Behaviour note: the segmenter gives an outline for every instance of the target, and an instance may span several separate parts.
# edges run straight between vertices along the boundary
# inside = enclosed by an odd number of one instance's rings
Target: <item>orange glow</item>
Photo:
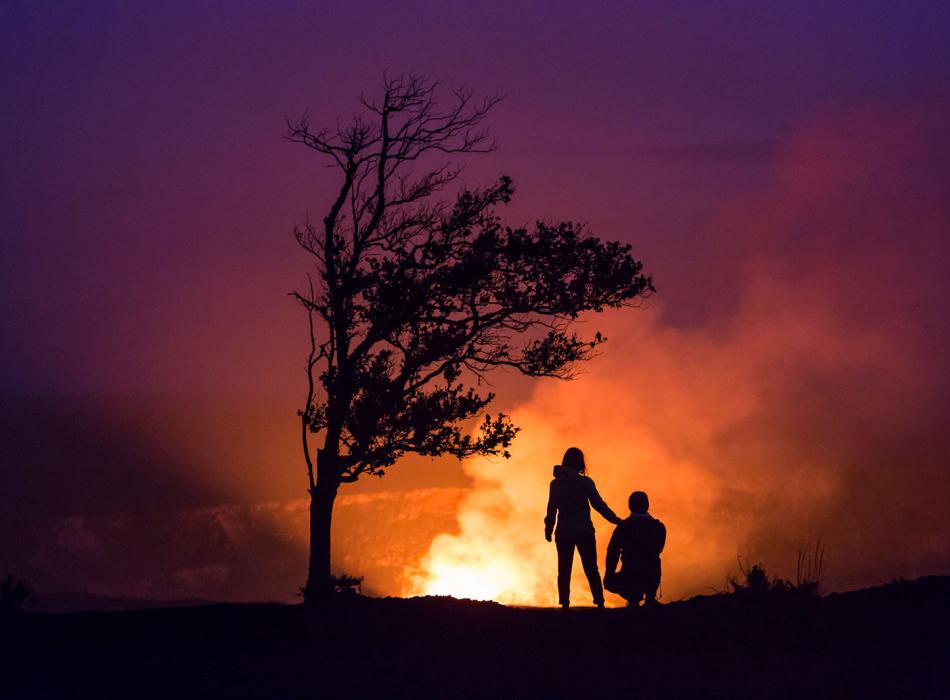
[[[407,570],[403,595],[436,594],[528,605],[556,605],[556,557],[554,545],[544,540],[542,523],[552,468],[567,447],[575,444],[585,450],[589,471],[606,501],[622,518],[628,514],[626,503],[630,491],[641,489],[651,494],[651,511],[665,522],[669,531],[661,592],[664,601],[713,591],[735,567],[736,555],[764,557],[779,574],[791,577],[796,548],[823,534],[816,524],[838,494],[837,470],[826,464],[811,464],[750,428],[767,400],[761,389],[777,357],[793,353],[796,361],[818,369],[856,364],[848,349],[855,342],[830,313],[813,312],[809,324],[789,323],[773,304],[767,313],[749,310],[741,323],[715,334],[665,329],[655,320],[659,313],[608,316],[603,324],[612,343],[577,382],[540,382],[531,400],[510,411],[521,430],[510,459],[473,459],[464,465],[475,486],[461,502],[458,513],[459,534],[437,536],[418,565]],[[578,559],[574,561],[572,605],[590,605],[592,599]],[[601,576],[606,546],[614,527],[594,512]],[[864,338],[865,363],[882,366],[893,359],[886,348]],[[773,528],[766,541],[756,534]],[[826,339],[820,346],[811,341],[818,335]],[[608,594],[608,605],[623,602]],[[763,286],[760,295],[774,293]],[[729,445],[734,438],[742,449]]]
[[[518,572],[506,562],[497,561],[486,562],[481,565],[451,562],[446,559],[437,559],[431,563],[430,578],[424,582],[421,593],[425,595],[442,595],[477,600],[494,600],[502,602],[518,602],[511,598],[510,592],[519,587]]]
[[[542,522],[552,466],[572,443],[584,449],[591,474],[607,502],[622,516],[630,490],[645,489],[669,532],[661,591],[664,601],[713,592],[736,567],[736,557],[764,562],[770,574],[794,578],[797,549],[820,536],[828,549],[828,588],[837,590],[946,571],[950,555],[946,503],[950,501],[946,464],[946,284],[947,198],[933,185],[948,162],[946,145],[914,127],[857,116],[786,140],[779,149],[773,183],[726,206],[696,235],[716,242],[718,254],[702,264],[736,282],[736,297],[721,295],[702,267],[685,283],[657,265],[659,296],[647,309],[587,318],[583,333],[602,330],[610,340],[575,382],[536,381],[529,400],[496,404],[522,427],[509,460],[472,459],[462,466],[407,456],[382,481],[364,480],[341,491],[334,513],[334,570],[364,577],[363,591],[371,595],[451,595],[527,605],[556,605],[555,546],[544,541]],[[307,569],[308,512],[303,490],[304,475],[293,414],[300,398],[293,395],[235,401],[233,397],[89,403],[11,408],[7,417],[33,416],[14,455],[29,454],[44,442],[49,414],[73,431],[60,436],[60,450],[36,461],[56,466],[86,453],[95,458],[64,472],[78,492],[97,482],[110,511],[97,517],[58,518],[20,547],[20,571],[45,561],[34,577],[52,589],[68,590],[79,581],[89,591],[140,597],[291,601]],[[138,490],[153,501],[152,487],[163,504],[184,503],[174,517],[158,519],[106,478],[87,479],[104,465],[123,462],[151,456],[145,470],[169,477]],[[270,343],[255,374],[262,387],[298,387],[299,364],[281,361],[280,348],[300,348],[293,334]],[[218,387],[248,361],[237,355],[210,373],[187,375],[189,386]],[[213,348],[238,342],[213,331],[195,333],[182,348]],[[663,302],[675,309],[694,300],[706,321],[664,318]],[[573,604],[592,603],[579,563],[574,562]],[[594,514],[601,567],[612,526]],[[182,373],[172,348],[164,348],[157,367]],[[122,358],[140,364],[140,353],[122,344]],[[493,377],[505,396],[510,375],[500,372]],[[927,195],[906,197],[915,181]],[[299,330],[296,314],[285,325]],[[946,122],[923,114],[926,124]]]

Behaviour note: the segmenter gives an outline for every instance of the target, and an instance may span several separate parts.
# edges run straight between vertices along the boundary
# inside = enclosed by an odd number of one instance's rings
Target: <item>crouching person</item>
[[[666,534],[665,526],[660,521],[649,514],[649,503],[647,494],[636,490],[629,498],[630,516],[617,525],[609,542],[606,557],[606,572],[604,578],[604,587],[609,591],[616,593],[628,601],[628,607],[637,607],[643,599],[646,605],[656,605],[656,595],[661,576],[660,554],[665,546]],[[621,571],[617,571],[618,562],[622,563]]]

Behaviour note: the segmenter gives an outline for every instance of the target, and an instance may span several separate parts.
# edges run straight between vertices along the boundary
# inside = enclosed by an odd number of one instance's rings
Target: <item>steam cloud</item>
[[[720,588],[739,555],[793,579],[797,548],[820,538],[830,552],[825,587],[837,589],[950,570],[950,478],[947,471],[948,355],[946,264],[950,237],[950,151],[945,110],[924,109],[899,114],[862,111],[819,120],[781,146],[768,191],[726,207],[711,233],[721,241],[720,261],[738,286],[737,305],[724,309],[700,272],[693,292],[706,311],[707,323],[687,329],[664,323],[662,307],[589,319],[611,339],[603,356],[588,365],[586,375],[573,383],[539,383],[531,399],[509,411],[522,429],[510,460],[474,460],[465,467],[476,484],[458,513],[459,533],[438,536],[418,566],[408,569],[405,593],[449,593],[526,604],[555,604],[555,548],[544,541],[542,521],[551,469],[568,445],[581,446],[601,494],[618,513],[626,514],[626,498],[633,489],[645,489],[669,532],[662,593],[667,600]],[[601,559],[612,527],[595,515]],[[585,583],[575,570],[574,601],[588,603]],[[723,278],[723,267],[707,270],[709,279]]]
[[[382,486],[407,490],[342,494],[334,518],[334,562],[339,572],[365,576],[364,591],[377,595],[440,593],[539,605],[555,603],[555,549],[543,539],[542,521],[551,469],[570,444],[585,450],[591,474],[608,503],[623,515],[629,491],[644,488],[669,531],[662,592],[666,601],[719,588],[740,555],[786,577],[793,576],[797,548],[820,537],[829,549],[826,589],[841,589],[950,571],[950,436],[950,330],[948,326],[950,217],[950,109],[929,107],[899,112],[860,110],[824,117],[777,145],[768,187],[726,204],[707,228],[697,232],[697,250],[714,252],[694,263],[684,250],[686,276],[655,269],[660,293],[650,308],[589,318],[587,330],[603,330],[610,341],[575,383],[537,382],[529,400],[503,408],[522,428],[510,461],[474,460],[463,465],[474,485],[448,479],[424,490],[403,464]],[[306,570],[306,516],[297,443],[290,420],[297,396],[287,400],[195,403],[29,400],[4,403],[0,431],[5,443],[0,484],[8,499],[0,524],[7,534],[0,563],[45,591],[74,590],[125,596],[292,600]],[[595,515],[601,561],[611,526]],[[574,601],[589,602],[578,570]]]

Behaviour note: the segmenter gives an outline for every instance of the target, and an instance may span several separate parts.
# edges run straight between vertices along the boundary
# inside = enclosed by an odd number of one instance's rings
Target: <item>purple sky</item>
[[[890,313],[909,317],[904,332],[938,358],[946,347],[946,284],[933,256],[947,251],[945,209],[905,230],[899,221],[873,240],[860,229],[809,227],[809,217],[861,203],[847,194],[858,179],[834,176],[849,162],[897,164],[866,191],[895,197],[897,214],[935,208],[946,192],[950,67],[950,4],[931,3],[705,2],[646,3],[378,2],[346,3],[4,3],[0,9],[0,252],[0,433],[9,447],[0,461],[0,491],[13,495],[3,538],[22,539],[54,518],[102,515],[146,506],[170,510],[303,495],[291,421],[302,390],[303,317],[284,294],[305,279],[307,261],[291,239],[293,223],[322,216],[335,180],[313,154],[282,139],[284,119],[309,111],[315,124],[348,117],[362,91],[373,93],[383,70],[429,72],[448,83],[508,95],[490,120],[501,150],[469,161],[465,179],[473,185],[507,173],[519,190],[505,217],[517,225],[537,218],[584,220],[600,236],[629,240],[655,276],[665,325],[689,330],[729,319],[744,297],[739,273],[751,256],[824,265],[823,281],[866,257],[872,270],[921,281]],[[762,192],[778,191],[770,217],[814,183],[843,182],[841,198],[808,210],[778,238],[760,221]],[[376,488],[465,484],[457,469],[437,475],[413,468]],[[23,567],[42,582],[44,569],[18,550],[0,569]],[[933,361],[937,391],[947,386],[946,362]],[[501,397],[523,397],[528,386],[507,381]],[[899,241],[899,270],[882,267]]]
[[[510,173],[521,189],[512,218],[571,218],[590,221],[600,233],[634,240],[661,284],[690,272],[714,242],[696,240],[695,227],[725,195],[756,180],[775,140],[805,120],[828,109],[869,102],[886,105],[943,94],[950,65],[950,11],[943,2],[922,5],[862,4],[861,14],[827,3],[665,3],[632,11],[630,3],[600,4],[598,11],[547,2],[532,4],[376,3],[239,7],[188,3],[61,5],[6,3],[3,12],[2,230],[5,264],[2,292],[4,322],[2,388],[17,391],[272,391],[276,377],[248,370],[261,348],[238,348],[246,330],[264,327],[288,341],[298,335],[292,306],[274,303],[304,269],[287,231],[307,213],[320,215],[330,184],[310,154],[281,141],[283,117],[311,110],[317,123],[348,115],[359,92],[373,90],[383,69],[431,72],[451,83],[509,95],[491,122],[503,149],[469,165],[472,181]],[[191,347],[187,338],[214,329],[223,348]],[[296,386],[284,373],[279,390]],[[678,286],[664,284],[671,300]]]

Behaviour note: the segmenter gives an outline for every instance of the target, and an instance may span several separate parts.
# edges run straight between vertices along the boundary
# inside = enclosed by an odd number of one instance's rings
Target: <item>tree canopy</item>
[[[652,281],[626,244],[602,241],[577,224],[537,222],[533,227],[509,227],[497,213],[514,196],[513,182],[506,175],[487,188],[460,187],[453,198],[439,195],[461,175],[461,166],[440,160],[495,148],[482,122],[499,97],[476,101],[469,90],[453,90],[446,107],[438,99],[439,84],[423,76],[385,77],[382,95],[377,101],[361,98],[364,113],[335,129],[312,130],[307,119],[288,123],[288,138],[321,153],[341,173],[340,188],[320,226],[308,223],[295,229],[297,242],[313,257],[314,269],[308,289],[292,293],[309,313],[311,346],[307,364],[308,394],[299,418],[311,492],[328,489],[328,508],[339,484],[354,481],[364,474],[380,475],[405,454],[469,456],[507,454],[517,429],[506,415],[485,413],[495,395],[483,389],[488,372],[503,366],[532,377],[572,378],[578,362],[590,359],[604,339],[598,332],[582,338],[572,326],[581,314],[635,304],[653,291]],[[315,473],[308,433],[322,436]],[[481,416],[480,431],[468,430],[469,420]]]

